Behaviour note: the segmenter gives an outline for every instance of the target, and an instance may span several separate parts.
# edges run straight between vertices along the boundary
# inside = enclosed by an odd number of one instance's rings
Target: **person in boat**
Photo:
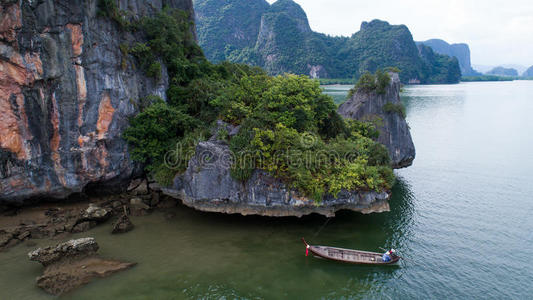
[[[382,258],[384,262],[388,262],[397,257],[395,249],[390,249],[390,250],[384,253]]]

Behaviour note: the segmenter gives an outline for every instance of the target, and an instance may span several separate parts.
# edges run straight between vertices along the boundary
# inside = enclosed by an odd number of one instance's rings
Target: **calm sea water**
[[[390,213],[369,215],[347,212],[341,213],[320,230],[326,219],[318,216],[279,219],[231,216],[201,213],[182,207],[175,208],[175,218],[166,221],[163,212],[132,219],[137,226],[131,233],[111,237],[109,224],[77,236],[94,236],[100,244],[102,256],[138,262],[135,268],[106,279],[96,281],[68,295],[64,299],[370,299],[444,298],[461,299],[527,299],[533,295],[533,270],[529,262],[533,253],[533,150],[533,81],[508,82],[406,87],[403,96],[417,153],[413,167],[397,171],[398,181],[394,188]],[[0,299],[53,299],[34,286],[34,280],[42,270],[39,264],[28,261],[26,254],[31,248],[20,245],[0,255]],[[410,261],[402,261],[398,267],[372,267],[345,265],[305,256],[305,249],[299,239],[303,236],[312,243],[379,251],[378,247],[395,247]],[[41,246],[51,241],[38,241]]]

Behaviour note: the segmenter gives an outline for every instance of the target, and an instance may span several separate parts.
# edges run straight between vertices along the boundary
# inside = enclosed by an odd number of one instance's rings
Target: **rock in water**
[[[134,228],[134,226],[129,217],[124,212],[119,218],[113,226],[112,234],[113,233],[114,234],[120,233],[124,233],[130,231]]]
[[[50,246],[45,248],[39,248],[27,254],[31,260],[40,262],[43,266],[47,266],[66,258],[83,257],[94,255],[97,251],[99,247],[94,238],[89,237],[72,240],[54,246]]]
[[[185,173],[174,180],[173,186],[162,189],[163,193],[182,200],[184,204],[199,210],[232,214],[274,216],[301,216],[313,213],[317,213],[329,216],[334,216],[336,211],[345,209],[367,213],[389,211],[389,205],[387,201],[390,195],[386,192],[364,191],[350,191],[342,190],[336,198],[331,195],[326,195],[321,203],[317,204],[314,200],[302,196],[296,191],[288,187],[280,180],[268,175],[265,171],[255,170],[252,175],[246,182],[242,183],[232,178],[230,172],[232,161],[231,151],[226,143],[219,141],[207,141],[199,143]]]
[[[60,295],[88,283],[96,277],[105,277],[133,266],[136,264],[103,259],[96,256],[96,252],[99,248],[94,239],[89,237],[70,241],[53,246],[44,248],[40,248],[29,253],[30,260],[38,261],[42,263],[45,267],[43,274],[37,278],[37,285],[48,293],[55,295]]]
[[[388,150],[393,168],[401,168],[410,166],[415,158],[415,148],[411,136],[408,125],[404,117],[400,112],[394,111],[386,111],[384,108],[387,103],[394,105],[401,105],[400,96],[401,83],[398,74],[394,73],[389,73],[391,80],[384,94],[379,94],[375,91],[369,92],[359,90],[355,92],[353,96],[338,107],[338,112],[341,116],[362,121],[373,121],[379,118],[378,122],[378,129],[380,133],[378,141],[384,145]]]
[[[88,257],[76,261],[62,262],[48,266],[44,271],[42,276],[37,278],[37,286],[49,293],[55,295],[59,295],[75,289],[90,282],[95,278],[101,278],[109,276],[115,273],[129,268],[135,265],[134,263],[129,263],[103,259],[96,257]]]
[[[98,222],[102,222],[108,219],[111,215],[111,211],[108,209],[99,207],[98,205],[91,203],[87,209],[84,212],[81,217],[81,219],[85,220]]]

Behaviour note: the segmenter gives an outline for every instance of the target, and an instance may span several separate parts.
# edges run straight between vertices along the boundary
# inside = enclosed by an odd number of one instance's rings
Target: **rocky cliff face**
[[[233,156],[227,144],[214,137],[208,141],[199,143],[185,173],[176,177],[172,186],[162,189],[165,194],[180,199],[186,205],[202,211],[217,212],[233,214],[273,216],[301,216],[313,213],[317,213],[328,216],[334,216],[336,211],[346,209],[366,213],[389,211],[388,200],[390,196],[387,192],[363,191],[341,191],[336,198],[327,194],[319,205],[312,200],[302,196],[277,179],[260,170],[255,170],[252,176],[244,182],[237,181],[231,177],[230,172],[233,160]],[[239,129],[230,125],[220,124],[218,126],[226,126],[226,130],[232,135],[237,133]]]
[[[397,105],[401,104],[399,95],[401,84],[397,73],[389,73],[392,78],[384,94],[378,94],[374,91],[372,92],[358,91],[348,100],[339,106],[338,113],[343,117],[366,121],[377,121],[380,134],[378,141],[387,147],[393,168],[403,168],[411,165],[415,157],[415,148],[411,136],[407,122],[400,112],[385,109],[385,105],[389,103],[393,105]]]
[[[142,40],[140,36],[123,31],[115,21],[98,16],[98,0],[47,0],[37,1],[5,0],[0,3],[0,157],[0,203],[20,204],[25,200],[45,197],[62,198],[98,183],[99,190],[109,187],[119,187],[130,179],[136,168],[129,158],[126,142],[121,139],[121,133],[128,123],[128,118],[138,112],[137,100],[151,94],[155,94],[164,97],[168,78],[164,75],[159,82],[145,77],[120,50],[120,45]],[[158,0],[149,2],[136,0],[119,0],[119,8],[128,12],[132,19],[154,14],[165,5],[186,10],[193,16],[192,0]]]
[[[468,45],[464,43],[456,44],[450,44],[442,40],[438,39],[432,39],[422,42],[417,42],[426,45],[430,47],[437,53],[446,55],[457,58],[460,66],[462,75],[465,76],[471,76],[482,75],[473,69],[471,63],[471,57],[470,50]]]
[[[235,50],[240,50],[244,48],[254,48],[261,23],[261,17],[271,6],[264,0],[228,1],[194,0],[196,16],[196,25],[203,30],[198,31],[198,41],[204,51],[206,56],[210,61],[217,62],[225,60],[232,55]],[[219,25],[224,23],[224,27]],[[221,48],[219,45],[225,45]]]
[[[223,60],[261,66],[271,75],[287,73],[304,74],[314,78],[357,78],[367,71],[374,72],[379,68],[395,66],[402,70],[401,79],[405,83],[412,79],[422,83],[457,83],[461,75],[456,61],[441,59],[437,61],[428,60],[421,56],[409,30],[405,25],[394,25],[378,20],[362,23],[361,30],[350,37],[334,37],[312,31],[305,11],[294,0],[278,0],[270,5],[264,0],[195,0],[198,23],[199,43],[204,50],[207,58],[215,62]],[[457,66],[457,72],[453,78],[443,77],[439,74],[455,71]]]

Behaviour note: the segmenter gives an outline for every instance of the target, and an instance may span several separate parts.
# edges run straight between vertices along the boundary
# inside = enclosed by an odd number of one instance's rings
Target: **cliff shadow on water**
[[[300,238],[305,237],[308,241],[318,244],[329,244],[347,248],[361,249],[371,251],[380,251],[378,247],[396,247],[400,248],[404,245],[408,235],[414,212],[412,202],[414,197],[411,191],[410,186],[402,177],[397,177],[389,202],[390,208],[389,212],[366,214],[349,210],[339,210],[334,217],[326,217],[316,213],[300,217],[269,217],[253,215],[245,216],[238,214],[224,214],[198,211],[180,204],[178,209],[196,222],[208,227],[231,231],[233,227],[240,228],[246,228],[254,238],[267,242],[269,237],[281,234],[293,243],[301,243]]]

